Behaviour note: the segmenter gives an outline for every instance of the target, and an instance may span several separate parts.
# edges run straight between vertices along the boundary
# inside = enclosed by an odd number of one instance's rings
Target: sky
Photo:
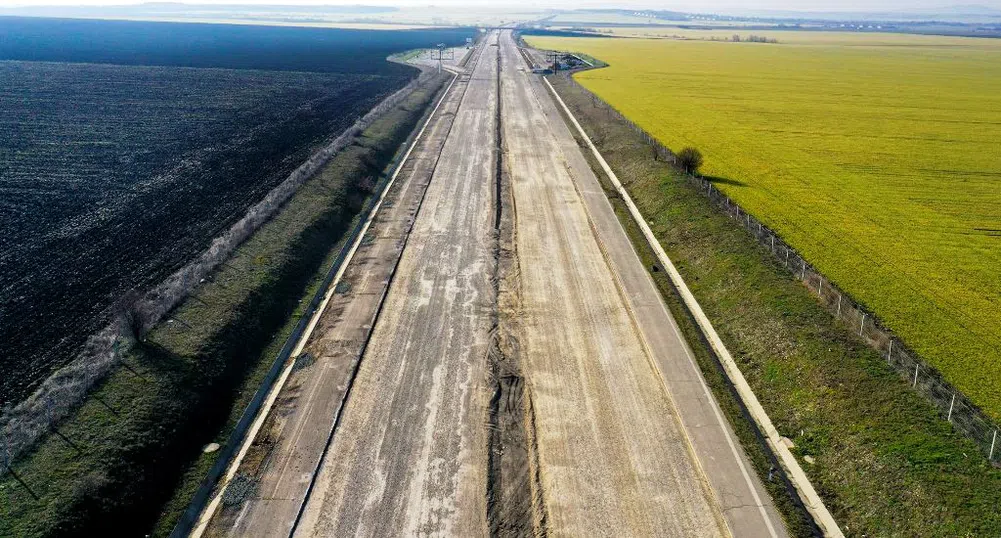
[[[946,0],[582,0],[362,0],[287,0],[189,0],[184,3],[229,4],[360,5],[426,6],[432,4],[442,6],[475,6],[541,8],[615,7],[645,9],[673,9],[687,11],[707,12],[721,10],[859,11],[872,11],[930,9],[940,8],[944,6],[974,4],[1001,10],[1001,0],[950,1]],[[65,5],[118,5],[143,3],[143,0],[0,0],[0,7]]]

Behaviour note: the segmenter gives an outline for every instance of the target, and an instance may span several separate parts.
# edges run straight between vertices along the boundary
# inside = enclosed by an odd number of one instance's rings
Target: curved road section
[[[785,537],[784,526],[705,384],[688,347],[621,226],[598,181],[538,75],[533,75],[509,32],[493,32],[481,42],[404,165],[400,183],[379,213],[345,273],[346,284],[331,298],[305,347],[310,356],[294,369],[215,512],[204,516],[206,535],[263,536],[715,536]]]

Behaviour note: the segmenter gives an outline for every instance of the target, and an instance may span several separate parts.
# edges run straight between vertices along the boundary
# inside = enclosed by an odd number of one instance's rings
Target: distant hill
[[[974,24],[979,23],[1001,23],[1001,9],[982,5],[968,4],[933,8],[915,8],[896,10],[851,11],[800,11],[778,10],[729,10],[722,13],[735,16],[767,20],[780,19],[803,21],[815,20],[824,21],[918,22],[945,22]]]
[[[945,8],[934,10],[911,10],[915,12],[928,11],[934,12],[949,13],[956,15],[976,15],[988,17],[1001,17],[1001,9],[993,8],[988,6],[973,4],[967,5],[957,5]]]

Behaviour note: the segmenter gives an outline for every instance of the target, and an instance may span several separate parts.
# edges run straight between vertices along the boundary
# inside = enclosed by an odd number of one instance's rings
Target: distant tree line
[[[737,42],[770,43],[774,44],[779,42],[776,38],[769,38],[765,36],[760,36],[752,34],[743,39],[739,34],[735,34],[730,38],[725,38],[713,36],[708,39],[711,41],[724,41]]]

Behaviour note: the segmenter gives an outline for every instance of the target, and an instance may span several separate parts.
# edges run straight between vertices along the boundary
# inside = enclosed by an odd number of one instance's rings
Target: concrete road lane
[[[515,313],[526,375],[535,405],[542,482],[550,532],[567,535],[784,536],[782,523],[740,449],[732,446],[729,426],[713,411],[715,404],[702,382],[688,349],[616,217],[597,180],[558,112],[540,77],[533,75],[507,32],[502,38],[502,115],[504,159],[514,190],[516,248],[520,272],[520,312]]]
[[[428,535],[479,536],[486,535],[486,417],[489,394],[485,389],[485,367],[495,293],[491,283],[496,149],[496,46],[482,47],[465,93],[362,362],[339,426],[296,531],[296,536],[405,536]]]
[[[342,276],[337,290],[330,290],[325,307],[303,350],[313,359],[294,368],[284,385],[265,424],[239,467],[239,475],[254,480],[255,488],[239,503],[223,503],[212,518],[206,534],[241,536],[287,536],[294,525],[349,388],[351,377],[358,364],[394,270],[397,265],[468,83],[468,77],[460,76],[454,81],[399,171],[395,183]]]

